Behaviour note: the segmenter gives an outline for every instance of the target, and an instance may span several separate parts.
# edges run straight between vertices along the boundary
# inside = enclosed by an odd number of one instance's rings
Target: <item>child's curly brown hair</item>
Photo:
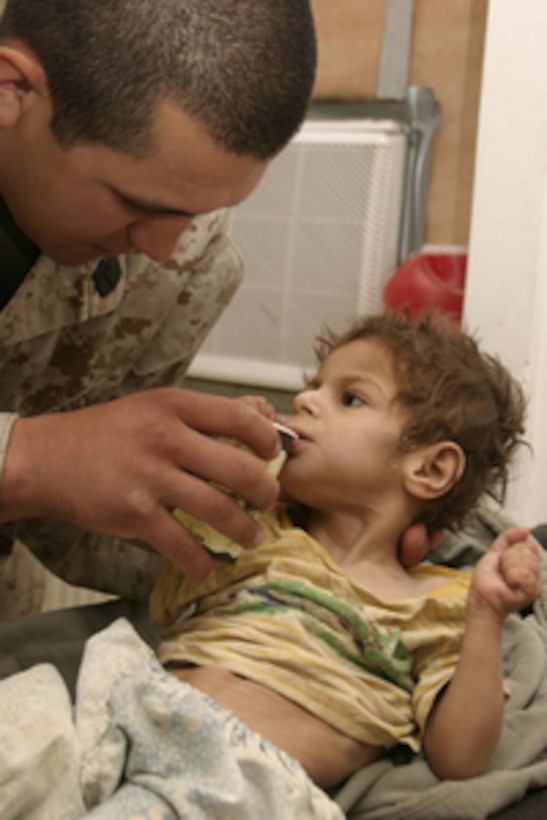
[[[316,351],[320,364],[334,350],[354,340],[369,339],[382,343],[392,354],[398,391],[395,399],[409,412],[408,422],[403,430],[400,445],[404,453],[417,446],[448,440],[458,443],[465,455],[466,465],[461,478],[445,496],[425,503],[420,519],[430,530],[459,527],[484,493],[502,503],[504,499],[508,480],[508,468],[515,449],[524,442],[525,399],[521,387],[496,357],[481,352],[476,341],[452,322],[437,314],[430,313],[413,320],[407,315],[388,312],[379,315],[367,316],[342,335],[337,336],[330,332],[318,338]]]

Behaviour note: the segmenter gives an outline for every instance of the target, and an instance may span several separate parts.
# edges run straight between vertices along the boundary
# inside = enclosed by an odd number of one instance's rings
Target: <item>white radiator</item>
[[[294,139],[272,163],[257,190],[234,212],[233,236],[245,262],[246,274],[244,282],[192,365],[189,377],[291,390],[301,387],[304,374],[314,366],[314,340],[325,324],[339,332],[357,315],[381,309],[383,284],[397,265],[404,191],[408,137],[405,125],[395,121],[351,120],[308,120]]]

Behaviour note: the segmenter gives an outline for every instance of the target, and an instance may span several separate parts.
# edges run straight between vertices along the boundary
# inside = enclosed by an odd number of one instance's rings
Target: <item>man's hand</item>
[[[538,548],[536,544],[529,539],[529,531],[524,528],[510,528],[495,539],[488,551],[481,559],[474,570],[468,605],[468,610],[487,610],[503,620],[509,613],[522,609],[533,602],[541,592],[542,586]]]
[[[281,421],[274,407],[265,397],[258,395],[246,395],[239,397],[238,400],[254,408],[258,412],[272,421]]]
[[[14,425],[7,452],[0,504],[0,522],[40,516],[65,520],[92,532],[145,541],[191,577],[201,580],[213,567],[212,559],[172,515],[173,508],[179,508],[208,523],[243,546],[252,547],[260,540],[260,525],[232,499],[208,483],[212,480],[237,492],[258,510],[266,509],[275,501],[279,487],[258,458],[269,460],[279,452],[278,435],[268,421],[249,403],[170,388],[144,392],[105,404],[73,412],[20,419]],[[238,440],[251,449],[251,453],[216,439],[220,436]]]
[[[415,524],[407,528],[402,535],[399,546],[399,559],[404,567],[409,568],[417,565],[426,558],[427,554],[438,546],[443,536],[442,530],[431,533],[429,533],[423,524]]]

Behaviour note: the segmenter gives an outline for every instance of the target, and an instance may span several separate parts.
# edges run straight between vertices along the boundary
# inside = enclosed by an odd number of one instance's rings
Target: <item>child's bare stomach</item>
[[[325,788],[338,784],[358,769],[376,760],[382,753],[381,749],[363,744],[337,731],[294,702],[260,684],[225,670],[211,667],[180,667],[168,664],[168,671],[180,679],[186,681],[215,700],[219,704],[232,712],[250,728],[297,760],[317,784]]]

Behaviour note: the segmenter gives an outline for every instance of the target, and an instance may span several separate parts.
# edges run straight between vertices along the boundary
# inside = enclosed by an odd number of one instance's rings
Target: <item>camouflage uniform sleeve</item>
[[[109,537],[83,531],[69,523],[47,519],[32,519],[21,523],[18,529],[18,536],[50,571],[68,583],[142,602],[147,602],[157,576],[165,563],[164,558],[144,545],[139,545],[114,537]]]
[[[239,285],[242,275],[242,263],[228,236],[229,216],[224,212],[214,216],[209,239],[201,254],[187,263],[182,255],[163,266],[144,260],[136,277],[138,290],[144,278],[145,299],[150,303],[150,290],[160,295],[154,302],[161,303],[162,297],[168,306],[152,335],[147,337],[121,379],[103,386],[100,391],[90,390],[87,403],[108,400],[139,390],[163,386],[182,386],[187,369],[195,353]],[[113,537],[106,537],[83,531],[68,523],[43,519],[32,519],[18,522],[17,535],[49,570],[71,583],[141,601],[147,601],[153,582],[165,559],[145,548]],[[179,275],[186,278],[175,299],[167,289],[167,280]],[[132,338],[130,330],[123,334],[118,326],[116,338],[138,347],[138,328]],[[143,296],[141,301],[143,315],[148,309]],[[131,326],[138,324],[131,318]]]
[[[206,250],[197,261],[193,260],[187,284],[180,292],[174,302],[166,312],[160,329],[147,344],[143,352],[134,362],[114,395],[118,396],[140,390],[166,386],[179,386],[183,384],[188,367],[208,334],[232,298],[243,278],[243,264],[240,256],[229,238],[230,212],[225,210],[217,213],[210,229],[212,234]],[[159,290],[160,282],[153,284],[154,293]]]
[[[18,419],[18,414],[14,413],[0,413],[0,479],[2,475],[7,448],[12,428],[14,423]],[[0,525],[0,561],[2,556],[10,553],[12,545],[14,532],[14,526],[11,522],[4,525]],[[0,504],[1,502],[1,480],[0,482]]]
[[[18,414],[14,413],[0,413],[0,476],[2,475],[4,462],[8,444],[14,422],[18,419]]]

